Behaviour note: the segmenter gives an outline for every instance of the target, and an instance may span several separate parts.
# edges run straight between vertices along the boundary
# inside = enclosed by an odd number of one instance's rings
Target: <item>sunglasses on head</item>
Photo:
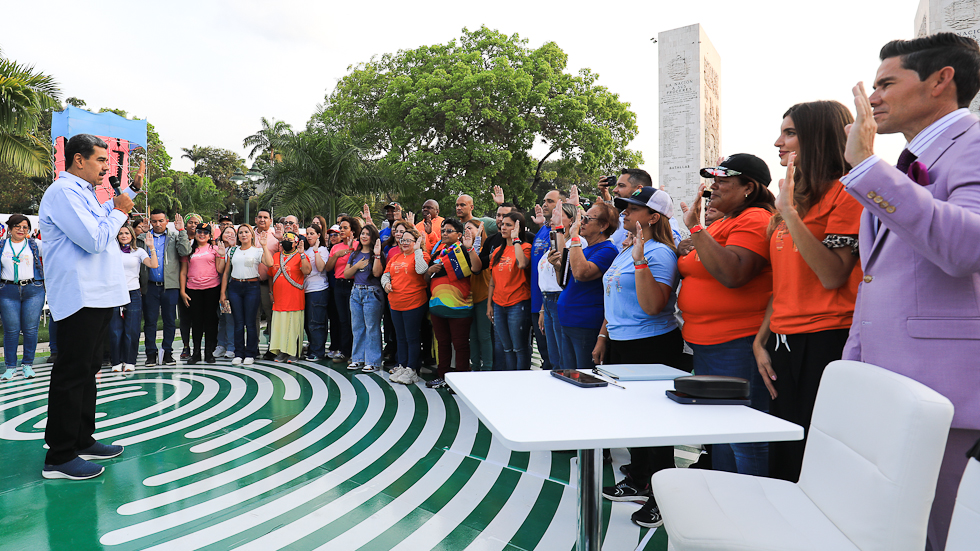
[[[709,167],[711,168],[706,168],[701,171],[703,174],[707,174],[713,177],[724,177],[737,176],[742,174],[742,172],[731,169],[724,167]]]

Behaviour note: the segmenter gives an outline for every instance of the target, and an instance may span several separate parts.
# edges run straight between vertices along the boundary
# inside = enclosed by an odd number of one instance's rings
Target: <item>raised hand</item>
[[[145,159],[141,161],[140,166],[134,178],[133,182],[130,187],[131,187],[136,191],[140,191],[143,185],[145,179],[146,167],[146,163]]]
[[[681,207],[683,214],[683,222],[689,229],[699,224],[700,212],[701,212],[702,194],[706,188],[706,184],[702,182],[699,186],[695,197],[693,200],[693,206],[689,206],[685,203],[681,202]]]
[[[266,246],[268,238],[268,232],[264,231],[257,233],[257,238],[259,243],[264,247]]]
[[[423,221],[425,233],[430,234],[432,231],[432,216],[427,213],[424,218]]]
[[[462,242],[464,247],[468,249],[472,247],[474,240],[474,236],[471,228],[467,227],[464,231]]]
[[[380,239],[377,239],[374,246],[373,251],[374,251],[374,255],[380,255],[382,251],[382,244]]]
[[[227,253],[226,247],[223,241],[219,239],[215,244],[216,252],[218,256],[223,256]]]
[[[645,240],[640,222],[636,222],[636,231],[633,244],[632,255],[634,261],[640,261],[644,259],[644,250]]]
[[[495,185],[492,191],[492,197],[494,201],[498,206],[502,204],[505,200],[503,191],[501,186]]]
[[[572,185],[570,189],[569,198],[569,202],[573,205],[577,207],[581,204],[577,185]]]
[[[521,234],[520,225],[515,225],[512,230],[511,236],[511,239],[521,239]]]
[[[416,240],[414,248],[419,250],[423,250],[426,241],[424,236],[421,236]]]
[[[855,119],[854,123],[845,127],[847,138],[844,155],[846,160],[852,167],[856,166],[873,154],[874,137],[877,131],[877,125],[873,115],[873,111],[862,81],[852,88],[855,106]]]
[[[563,203],[560,199],[552,212],[551,223],[551,227],[554,228],[562,225],[562,205]]]
[[[394,208],[394,216],[395,220],[398,220],[403,219],[403,212],[400,204],[396,204]]]
[[[540,204],[536,204],[534,208],[534,216],[532,219],[533,222],[539,226],[545,224],[545,218],[543,209]]]
[[[273,234],[276,239],[280,241],[283,239],[284,233],[284,224],[280,223],[275,224]]]
[[[778,184],[779,192],[775,200],[775,205],[778,211],[784,216],[796,210],[795,199],[794,195],[795,191],[795,166],[796,152],[790,154],[787,166],[787,173],[785,179],[780,179]]]
[[[584,210],[580,205],[575,210],[575,216],[571,226],[568,230],[568,235],[569,239],[579,236],[581,227]]]
[[[176,231],[180,232],[184,231],[185,227],[184,220],[181,214],[177,213],[175,216],[175,220],[174,223]]]
[[[369,206],[365,203],[362,208],[362,217],[366,223],[373,225],[373,221],[369,210]]]
[[[416,223],[415,220],[415,213],[411,211],[410,210],[407,214],[406,219],[408,223],[414,227]]]
[[[305,248],[306,240],[302,238],[298,238],[296,242],[296,245],[298,252],[303,253]]]

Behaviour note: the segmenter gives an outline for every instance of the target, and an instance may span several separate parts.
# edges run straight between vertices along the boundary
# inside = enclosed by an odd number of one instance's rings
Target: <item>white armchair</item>
[[[821,381],[812,418],[799,483],[714,471],[675,468],[655,473],[652,488],[665,522],[671,548],[678,550],[799,550],[922,551],[925,547],[926,527],[954,407],[946,398],[918,382],[876,366],[852,361],[836,361],[827,366]]]

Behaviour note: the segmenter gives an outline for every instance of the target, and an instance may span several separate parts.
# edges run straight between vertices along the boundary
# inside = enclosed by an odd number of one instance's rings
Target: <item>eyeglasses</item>
[[[197,228],[196,233],[210,234],[211,232],[210,230],[205,228],[206,229],[198,229]]]
[[[742,174],[742,172],[724,167],[710,167],[700,170],[703,177],[724,177],[737,176]]]
[[[417,241],[413,238],[404,238],[399,241],[399,242],[403,244],[413,244]]]
[[[582,215],[584,216],[581,216],[581,221],[583,224],[587,224],[591,221],[597,220],[597,218],[586,215]]]
[[[458,231],[452,228],[447,228],[442,230],[442,233],[445,234],[458,233]]]

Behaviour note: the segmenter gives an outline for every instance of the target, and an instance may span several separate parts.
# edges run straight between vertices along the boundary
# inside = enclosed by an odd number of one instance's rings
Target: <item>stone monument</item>
[[[920,0],[916,13],[914,25],[915,36],[920,37],[940,32],[951,32],[980,41],[980,0]],[[970,110],[975,114],[980,115],[980,94],[971,101]]]
[[[669,193],[676,203],[683,201],[690,202],[700,183],[699,168],[714,165],[721,152],[720,141],[720,58],[700,24],[660,32],[658,36],[659,58],[659,105],[660,153],[659,172],[660,186]]]

